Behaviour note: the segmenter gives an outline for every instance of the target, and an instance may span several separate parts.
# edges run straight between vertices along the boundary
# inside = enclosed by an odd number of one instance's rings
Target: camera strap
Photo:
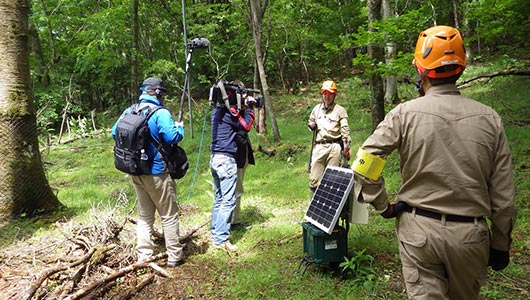
[[[227,95],[223,80],[220,80],[217,84],[217,86],[220,90],[223,101],[225,105],[225,106],[231,114],[229,99],[228,95]],[[236,92],[237,106],[237,110],[238,112],[241,108],[241,96],[240,94]]]

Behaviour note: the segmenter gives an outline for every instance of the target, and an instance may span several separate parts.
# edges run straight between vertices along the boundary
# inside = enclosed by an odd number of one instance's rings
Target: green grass
[[[209,265],[209,276],[205,278],[201,293],[212,294],[220,289],[225,299],[304,299],[310,298],[345,299],[404,299],[403,286],[399,285],[401,272],[396,239],[394,235],[394,220],[385,220],[371,211],[369,225],[351,225],[348,238],[348,256],[363,250],[374,259],[373,267],[377,274],[373,281],[360,284],[351,278],[343,279],[324,266],[311,265],[303,277],[295,271],[302,257],[301,221],[309,203],[307,164],[312,134],[305,127],[310,108],[319,101],[318,88],[312,87],[306,93],[299,95],[274,96],[274,104],[282,141],[273,143],[270,134],[262,136],[252,131],[251,137],[255,150],[259,146],[275,149],[275,156],[269,156],[256,150],[256,165],[248,167],[245,177],[245,192],[242,203],[242,219],[248,223],[249,230],[232,232],[234,241],[241,249],[241,255],[229,260],[224,253],[208,251],[193,255],[188,259],[198,265]],[[473,85],[463,90],[464,94],[476,98],[497,109],[505,120],[507,136],[512,150],[517,193],[516,200],[519,216],[514,233],[512,264],[500,274],[490,271],[487,286],[483,287],[482,294],[488,299],[527,299],[530,288],[528,278],[530,258],[528,237],[530,233],[530,181],[528,171],[530,167],[530,133],[529,126],[530,94],[527,90],[530,80],[526,78],[495,78],[488,83]],[[112,142],[108,132],[98,137],[80,140],[43,151],[43,158],[50,183],[57,193],[59,199],[67,208],[59,217],[67,217],[82,223],[93,220],[93,207],[112,207],[120,192],[124,192],[129,201],[121,212],[126,213],[134,206],[135,196],[129,178],[113,168]],[[196,109],[193,138],[187,132],[187,138],[180,144],[186,149],[190,163],[190,170],[182,180],[177,181],[177,191],[180,203],[197,207],[191,214],[181,216],[181,228],[191,228],[207,220],[212,204],[212,187],[208,164],[210,136],[209,118],[202,136],[204,109]],[[357,79],[350,79],[338,83],[340,90],[338,101],[349,110],[352,141],[352,156],[370,132],[369,94],[367,86]],[[36,235],[52,234],[53,223],[36,220],[19,220],[3,228],[0,245],[4,247]],[[389,194],[394,196],[400,183],[398,158],[395,153],[389,157],[384,173]],[[407,96],[414,97],[411,85],[400,87],[409,91]],[[492,71],[494,67],[481,67],[482,73]],[[471,68],[470,73],[478,72],[477,68]]]

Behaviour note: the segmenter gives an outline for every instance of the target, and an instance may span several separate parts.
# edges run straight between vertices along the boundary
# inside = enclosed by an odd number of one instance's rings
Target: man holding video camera
[[[253,108],[256,103],[256,99],[246,94],[244,85],[240,80],[227,83],[220,81],[217,85],[221,92],[221,97],[212,103],[215,107],[211,117],[212,133],[210,168],[213,179],[214,189],[214,198],[210,231],[211,235],[212,245],[216,248],[232,252],[238,250],[237,246],[232,244],[229,240],[232,217],[236,203],[236,187],[238,179],[238,165],[246,163],[247,157],[242,162],[238,155],[238,142],[243,132],[247,132],[251,129],[254,118]]]

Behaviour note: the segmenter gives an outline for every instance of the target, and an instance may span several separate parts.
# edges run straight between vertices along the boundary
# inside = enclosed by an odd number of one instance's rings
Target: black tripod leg
[[[304,275],[307,269],[312,262],[311,260],[307,259],[306,260],[306,261],[304,269],[301,276],[305,276]]]

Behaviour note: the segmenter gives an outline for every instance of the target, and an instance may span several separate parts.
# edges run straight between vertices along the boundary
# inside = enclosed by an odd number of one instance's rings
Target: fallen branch
[[[179,237],[179,241],[182,242],[186,242],[194,234],[200,229],[210,223],[210,219],[207,220],[197,227],[191,230],[187,233],[184,235]],[[164,239],[164,234],[159,232],[155,229],[153,229],[153,231],[152,235],[157,239]],[[127,220],[133,224],[137,225],[137,223],[136,219],[132,218],[131,216],[127,216]]]
[[[164,277],[170,277],[169,273],[159,266],[153,262],[151,262],[150,264],[149,262],[149,267],[151,267],[153,269],[157,272]]]
[[[157,229],[153,228],[152,234],[156,239],[160,239],[162,240],[164,239],[164,235],[156,230]],[[126,218],[127,220],[128,221],[135,225],[137,224],[137,220],[128,215]]]
[[[530,71],[507,70],[506,70],[496,72],[492,74],[486,75],[479,75],[464,81],[458,84],[457,86],[460,87],[469,83],[473,81],[485,78],[489,79],[486,81],[488,81],[495,77],[502,76],[514,75],[521,76],[530,76]]]
[[[157,260],[162,259],[167,257],[167,253],[160,253],[160,254],[153,256],[146,260],[141,262],[136,263],[120,269],[104,278],[96,281],[81,289],[64,299],[67,300],[71,300],[78,299],[84,296],[89,293],[94,292],[97,288],[101,286],[105,286],[109,283],[114,281],[118,278],[123,276],[130,272],[134,271],[138,269],[149,267],[150,263],[151,263]]]
[[[146,286],[151,283],[154,279],[155,275],[153,274],[149,274],[149,276],[144,279],[137,285],[132,289],[128,291],[128,293],[120,299],[126,300],[129,299],[140,291]]]
[[[92,248],[87,254],[80,259],[70,264],[62,264],[45,270],[41,272],[37,278],[29,287],[24,294],[22,298],[27,300],[31,299],[38,289],[47,278],[52,275],[58,272],[71,268],[75,267],[89,260],[93,254],[96,250],[96,248]]]
[[[303,233],[297,233],[297,234],[287,237],[281,239],[277,241],[276,245],[281,245],[294,239],[297,239],[303,236]]]
[[[200,225],[194,229],[193,229],[184,235],[179,238],[179,239],[181,242],[185,242],[190,239],[192,235],[196,233],[199,229],[205,226],[210,223],[211,219],[208,219]]]

